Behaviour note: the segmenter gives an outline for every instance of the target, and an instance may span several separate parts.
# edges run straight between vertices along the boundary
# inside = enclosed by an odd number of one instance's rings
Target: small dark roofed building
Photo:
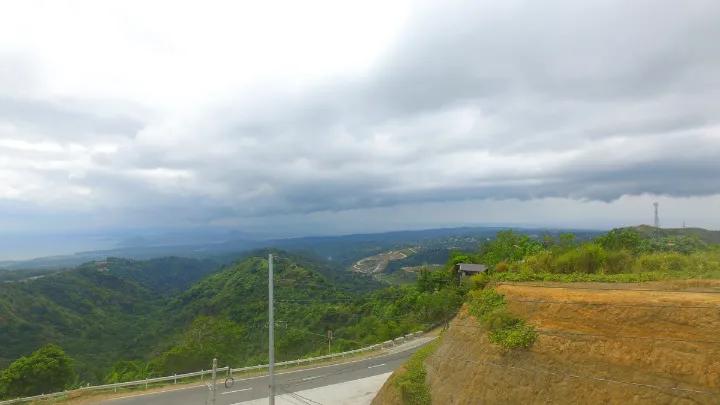
[[[487,270],[487,266],[480,264],[474,264],[460,263],[456,265],[456,269],[458,274],[460,278],[467,277],[486,272]]]

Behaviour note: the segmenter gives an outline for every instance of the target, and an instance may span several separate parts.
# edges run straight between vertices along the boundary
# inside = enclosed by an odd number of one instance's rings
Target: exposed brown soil
[[[543,332],[530,350],[506,350],[492,344],[476,320],[463,309],[451,325],[442,342],[426,361],[427,379],[435,404],[714,404],[720,404],[720,294],[700,292],[720,292],[720,280],[681,281],[636,284],[606,284],[596,283],[544,284],[579,289],[531,287],[532,283],[516,286],[503,285],[495,287],[506,296],[510,310],[527,320],[529,324]],[[394,404],[389,396],[376,403],[385,405]],[[630,291],[630,289],[669,290],[675,291]],[[599,290],[595,288],[628,289],[623,291]]]

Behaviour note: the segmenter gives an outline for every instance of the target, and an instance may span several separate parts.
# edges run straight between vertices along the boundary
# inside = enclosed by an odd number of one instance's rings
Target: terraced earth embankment
[[[537,331],[538,338],[530,349],[505,349],[491,342],[484,327],[464,308],[453,322],[437,347],[425,360],[426,382],[434,404],[568,404],[720,404],[720,280],[681,280],[636,284],[594,283],[548,284],[517,283],[493,286],[504,295],[507,307],[513,314],[523,319]],[[380,405],[404,403],[399,389],[390,378],[373,403]]]

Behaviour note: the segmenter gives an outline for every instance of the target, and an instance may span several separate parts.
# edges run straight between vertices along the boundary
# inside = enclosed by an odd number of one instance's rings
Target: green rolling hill
[[[696,237],[707,243],[717,244],[720,243],[720,231],[716,231],[699,228],[660,228],[657,232],[659,237]],[[648,225],[640,225],[638,226],[623,228],[637,233],[644,238],[653,238],[657,230],[653,227]]]

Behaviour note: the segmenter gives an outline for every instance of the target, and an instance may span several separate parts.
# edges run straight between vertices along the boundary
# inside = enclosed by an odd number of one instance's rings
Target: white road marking
[[[370,366],[369,365],[368,369],[378,367],[385,366],[386,364],[384,363],[382,364]]]
[[[220,394],[230,394],[245,391],[253,389],[251,388],[246,388],[244,389],[235,390],[231,391],[223,392]]]
[[[301,380],[305,381],[319,378],[326,376],[323,374],[321,375],[313,376],[304,378]]]

